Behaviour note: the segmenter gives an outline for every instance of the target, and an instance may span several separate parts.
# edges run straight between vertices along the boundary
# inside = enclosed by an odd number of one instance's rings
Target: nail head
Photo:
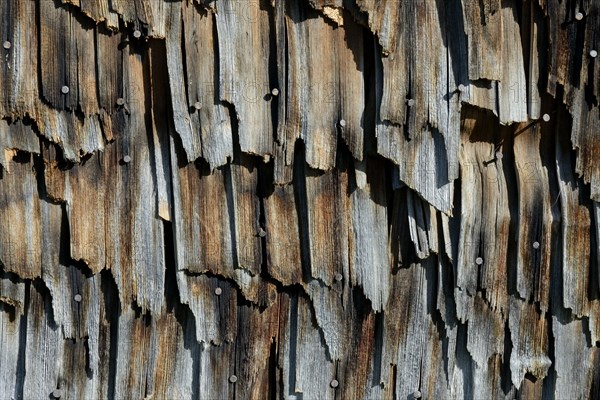
[[[131,161],[131,157],[129,155],[125,155],[123,158],[123,162],[125,163],[129,163]]]
[[[9,41],[4,41],[3,45],[4,49],[8,49],[7,50],[11,48],[11,42]]]
[[[279,90],[277,88],[273,88],[271,92],[272,95],[274,96],[278,96],[279,94]]]
[[[52,396],[55,398],[60,398],[62,395],[62,390],[58,389],[56,389],[52,392]]]
[[[579,12],[578,11],[575,15],[575,19],[579,21],[583,19],[584,17],[583,13]]]
[[[346,121],[343,119],[342,118],[339,122],[339,124],[341,127],[345,127],[346,125]]]
[[[116,105],[122,106],[126,103],[125,102],[124,98],[118,98],[116,102],[118,104]]]
[[[408,106],[412,107],[413,105],[414,107],[415,101],[414,99],[413,99],[409,99],[407,102]]]
[[[218,296],[222,294],[222,289],[219,287],[218,286],[215,290],[215,294]]]
[[[498,151],[497,153],[496,151],[496,158],[498,159],[502,159],[503,157],[503,156],[502,152]]]
[[[416,399],[420,399],[422,395],[420,391],[418,390],[417,390],[413,393],[413,397]]]
[[[596,58],[598,54],[596,50],[591,50],[589,53],[590,57],[595,58]]]
[[[465,85],[461,84],[458,85],[458,89],[460,92],[464,92],[466,89]]]
[[[339,382],[335,379],[333,380],[332,380],[330,384],[332,388],[337,388],[339,386]]]
[[[61,91],[64,94],[68,94],[70,90],[68,86],[64,85],[66,86],[62,86]]]
[[[199,102],[195,102],[194,104],[194,108],[197,110],[200,110],[202,106],[203,105]]]
[[[261,228],[259,228],[259,232],[258,233],[259,237],[265,237],[267,234],[265,230]]]
[[[229,381],[232,383],[236,383],[238,379],[236,375],[232,375],[229,377]]]
[[[533,244],[533,248],[536,249],[538,249],[540,246],[539,242],[535,241]]]
[[[336,281],[341,281],[343,278],[342,274],[338,273],[334,275],[336,276],[334,277]]]
[[[81,302],[82,300],[82,296],[80,294],[76,294],[74,297],[74,300],[77,302]]]
[[[476,260],[476,264],[478,265],[482,265],[483,263],[483,259],[481,257],[477,257]]]
[[[548,122],[550,121],[550,115],[548,114],[544,114],[542,118],[543,118],[543,121]]]
[[[265,164],[269,163],[271,159],[271,155],[269,154],[265,154],[263,157],[263,163],[265,163]]]
[[[136,29],[135,31],[134,29],[133,36],[136,38],[140,38],[142,35],[141,31]]]

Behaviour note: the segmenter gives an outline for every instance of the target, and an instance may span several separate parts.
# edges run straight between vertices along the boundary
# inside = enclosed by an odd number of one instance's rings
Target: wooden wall
[[[0,399],[412,399],[579,399],[600,398],[600,2],[594,0],[55,0],[0,0]]]

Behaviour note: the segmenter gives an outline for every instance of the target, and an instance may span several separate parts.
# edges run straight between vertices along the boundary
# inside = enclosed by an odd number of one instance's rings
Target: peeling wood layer
[[[600,6],[597,1],[435,0],[398,1],[352,0],[95,0],[0,0],[0,221],[0,386],[8,399],[176,398],[402,399],[411,398],[595,398],[600,396],[600,169],[600,92]]]

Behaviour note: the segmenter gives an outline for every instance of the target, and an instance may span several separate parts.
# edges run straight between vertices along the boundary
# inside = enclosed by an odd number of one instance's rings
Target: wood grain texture
[[[600,398],[600,207],[598,69],[600,10],[596,1],[434,0],[402,1],[348,0],[49,0],[27,1],[0,0],[0,220],[0,397],[15,399],[475,399]]]

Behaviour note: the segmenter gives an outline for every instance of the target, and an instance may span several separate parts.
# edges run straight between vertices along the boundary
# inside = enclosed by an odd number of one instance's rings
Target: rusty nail
[[[483,259],[481,257],[477,257],[476,260],[476,264],[478,265],[482,265],[483,263]]]
[[[502,159],[503,157],[503,156],[502,152],[498,151],[497,153],[496,151],[496,158],[498,159]]]
[[[272,95],[274,96],[278,96],[279,94],[279,90],[277,88],[273,88],[271,92]]]
[[[55,398],[60,398],[62,395],[62,391],[60,389],[56,389],[52,392],[52,396]]]
[[[123,158],[123,162],[125,163],[129,163],[131,161],[131,157],[129,155],[125,155]]]
[[[339,386],[339,382],[335,379],[333,380],[332,380],[330,384],[332,388],[337,388]]]
[[[579,12],[578,11],[575,15],[575,19],[579,21],[581,21],[582,20],[584,16],[583,13]]]
[[[68,94],[70,89],[69,88],[69,87],[65,85],[66,86],[62,86],[61,91],[64,94]]]
[[[82,300],[82,296],[80,294],[76,294],[74,297],[74,300],[77,302],[81,302]]]
[[[542,121],[549,122],[550,120],[550,115],[548,114],[544,114],[542,118],[544,120]]]
[[[258,233],[259,237],[265,237],[267,234],[265,230],[261,228],[259,228],[259,232]]]
[[[136,29],[135,31],[134,29],[133,35],[134,37],[139,39],[142,35],[141,31],[140,31]]]
[[[4,41],[3,45],[4,49],[8,49],[7,50],[11,48],[11,42],[9,41]]]
[[[540,246],[539,242],[535,241],[533,244],[533,248],[536,249],[538,249]]]
[[[343,278],[342,274],[338,273],[336,274],[335,275],[335,280],[337,281],[341,281]]]
[[[346,126],[346,121],[343,119],[342,118],[339,122],[339,124],[342,128]]]
[[[596,58],[598,54],[596,50],[591,50],[589,53],[590,57],[595,58]]]
[[[124,98],[118,98],[116,101],[117,105],[122,106],[126,103],[125,102]]]
[[[421,397],[422,396],[420,391],[418,390],[417,390],[413,393],[413,397],[416,399],[420,399]]]
[[[407,102],[408,106],[410,107],[414,106],[415,102],[415,100],[413,99],[409,99]]]
[[[232,383],[236,383],[238,378],[237,377],[236,375],[232,375],[229,377],[229,381]]]
[[[215,294],[218,296],[222,294],[222,289],[219,287],[218,286],[215,290]]]
[[[202,106],[202,105],[199,101],[194,103],[194,107],[196,110],[200,110]]]

